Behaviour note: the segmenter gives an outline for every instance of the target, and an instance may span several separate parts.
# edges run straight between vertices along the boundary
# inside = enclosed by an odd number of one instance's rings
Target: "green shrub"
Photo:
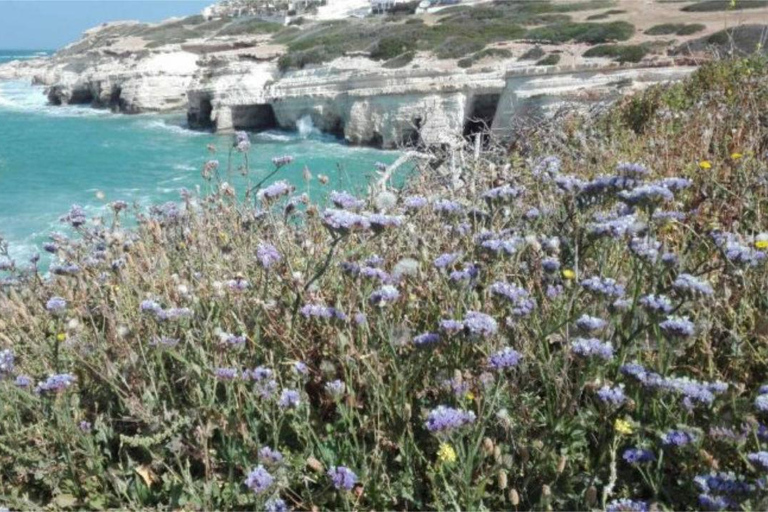
[[[713,12],[733,10],[755,9],[768,6],[768,0],[737,0],[733,3],[732,0],[706,0],[683,7],[681,10],[685,12],[692,12],[696,13],[703,12]]]
[[[546,52],[539,46],[534,46],[522,54],[519,58],[519,60],[534,60],[542,58]]]
[[[531,29],[525,38],[548,43],[579,42],[593,44],[604,43],[614,41],[624,41],[630,39],[634,34],[635,29],[633,25],[624,21],[618,21],[607,23],[592,23],[588,22],[582,23],[573,22],[550,25]]]
[[[646,34],[651,35],[676,35],[681,36],[690,35],[705,29],[705,25],[696,23],[690,24],[680,23],[682,24],[660,24],[652,27],[645,31]]]
[[[381,65],[385,68],[391,69],[400,68],[405,66],[411,62],[415,56],[415,51],[408,51],[385,62],[385,63]]]
[[[538,66],[548,66],[557,65],[561,59],[561,55],[553,53],[535,63]]]
[[[586,18],[587,21],[602,20],[614,15],[626,13],[626,10],[615,9],[613,10],[609,10],[599,14],[591,15]]]
[[[417,39],[410,34],[406,33],[390,36],[385,36],[378,40],[371,54],[371,58],[378,60],[388,60],[407,52],[412,52],[416,47]]]
[[[585,57],[609,57],[619,62],[624,63],[628,62],[633,63],[640,62],[649,52],[647,45],[599,45],[589,49],[582,55]]]

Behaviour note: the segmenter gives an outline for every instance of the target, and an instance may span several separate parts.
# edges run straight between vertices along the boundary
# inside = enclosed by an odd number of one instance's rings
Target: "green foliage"
[[[630,39],[634,34],[635,29],[633,25],[624,21],[617,21],[608,23],[574,22],[562,23],[531,29],[526,36],[527,39],[549,43],[557,43],[576,42],[594,44],[604,43],[614,41],[624,41]]]
[[[457,62],[458,66],[464,68],[469,68],[477,62],[485,58],[491,58],[506,59],[511,58],[513,54],[510,50],[502,48],[487,48]]]
[[[538,66],[547,66],[556,65],[560,62],[561,58],[561,54],[551,53],[544,58],[535,63]]]
[[[218,33],[218,35],[226,36],[239,35],[273,34],[283,29],[283,25],[279,23],[265,21],[257,18],[240,18],[224,26]]]
[[[411,51],[408,51],[389,60],[381,65],[385,68],[392,69],[404,67],[408,64],[413,60],[415,56],[415,52]]]
[[[690,12],[694,13],[701,12],[716,12],[732,10],[737,10],[754,9],[768,7],[768,0],[706,0],[682,7],[681,11]]]
[[[519,58],[519,60],[534,60],[542,58],[546,53],[540,46],[534,46],[522,54]]]
[[[609,57],[621,63],[635,63],[640,62],[649,51],[648,45],[599,45],[588,49],[583,55],[585,57]]]
[[[676,35],[681,36],[690,35],[705,29],[705,25],[696,23],[690,24],[680,23],[682,24],[673,24],[660,24],[652,27],[645,31],[646,34],[651,35]]]
[[[16,509],[143,509],[264,510],[268,498],[279,496],[296,510],[595,510],[621,497],[645,501],[658,510],[699,509],[697,477],[718,470],[757,485],[736,497],[742,510],[765,509],[764,471],[747,454],[765,450],[765,413],[753,405],[766,376],[768,264],[740,262],[714,235],[730,234],[748,252],[768,240],[766,227],[768,124],[761,122],[768,106],[768,64],[758,56],[746,60],[708,64],[683,83],[655,87],[624,101],[597,118],[570,113],[547,124],[540,120],[523,139],[526,151],[492,146],[475,159],[473,147],[434,148],[435,158],[393,194],[399,227],[344,232],[327,227],[319,197],[308,197],[299,210],[253,186],[269,156],[233,154],[231,165],[243,171],[243,187],[208,173],[199,195],[188,196],[173,209],[114,208],[56,238],[57,261],[80,264],[76,275],[39,275],[37,269],[6,265],[0,300],[0,348],[15,352],[15,363],[0,366],[0,506]],[[630,234],[615,237],[596,234],[595,223],[616,217],[622,193],[602,187],[596,195],[564,190],[568,179],[615,175],[617,162],[642,162],[650,171],[643,183],[675,176],[691,180],[665,204],[641,203],[634,208]],[[696,328],[690,336],[672,336],[659,328],[664,318],[642,307],[640,299],[652,293],[670,296],[676,315],[688,317]],[[437,435],[426,428],[428,414],[440,404],[473,412],[474,421]],[[462,319],[471,310],[492,316],[498,331],[482,335],[440,330],[441,319]],[[613,344],[611,360],[576,356],[571,344],[586,335]],[[613,278],[624,287],[626,302],[588,292],[583,283],[590,277]],[[706,297],[680,294],[672,283],[684,272],[710,283],[714,292]],[[331,465],[346,465],[360,477],[352,491],[335,490],[326,472]],[[243,484],[248,472],[261,463],[275,478],[265,493],[257,495]],[[521,306],[491,292],[497,280],[522,288],[534,302]],[[52,373],[69,373],[77,379],[59,392],[34,392],[34,386]],[[496,370],[488,358],[507,346],[522,356],[515,368]],[[642,256],[632,246],[658,241],[660,253],[677,255],[674,265]],[[349,318],[306,317],[299,311],[306,304],[334,306]],[[372,264],[400,294],[386,304],[370,300],[381,284]],[[632,446],[651,450],[656,460],[649,465],[631,465],[622,455]],[[660,438],[673,428],[695,434],[688,446],[665,446]],[[622,387],[627,400],[613,407],[598,398],[602,386]],[[654,372],[644,385],[620,368],[633,361]],[[258,257],[263,243],[273,244],[281,259],[267,269]],[[446,216],[433,207],[440,198],[458,202],[466,213]],[[607,324],[588,335],[578,321],[584,314],[602,318]],[[295,389],[301,401],[297,409],[279,406],[281,391]],[[188,308],[190,315],[160,316],[144,300],[153,300],[165,309]],[[419,194],[432,203],[420,210],[405,210],[405,197]],[[513,196],[484,192],[509,182],[526,190]],[[265,445],[283,452],[280,464],[259,460]],[[415,335],[440,331],[440,341],[417,347]],[[556,147],[559,164],[545,169],[535,164]],[[461,184],[449,179],[451,154],[461,163]],[[269,376],[242,378],[243,369],[271,368]],[[455,262],[439,269],[434,260],[444,253],[458,254]],[[694,381],[705,387],[686,403],[683,390]],[[329,395],[325,386],[336,379],[345,383],[340,396]],[[496,236],[512,249],[501,255],[489,250]],[[683,219],[665,221],[655,213],[683,211]],[[53,296],[67,301],[63,311],[45,306]],[[216,378],[218,367],[237,370],[233,379]],[[373,211],[379,202],[367,196],[360,211]],[[32,378],[32,388],[14,384],[21,374]],[[367,267],[373,278],[353,273],[354,264]],[[301,170],[283,166],[274,171],[287,177]],[[306,375],[292,370],[298,360],[307,364]],[[228,343],[229,335],[243,335],[242,343]]]
[[[617,9],[613,9],[604,12],[593,15],[588,16],[585,20],[590,21],[606,19],[611,16],[626,13],[626,10]]]

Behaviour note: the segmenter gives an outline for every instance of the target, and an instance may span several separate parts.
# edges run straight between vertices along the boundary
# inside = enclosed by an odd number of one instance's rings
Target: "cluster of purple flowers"
[[[686,318],[677,316],[671,316],[658,325],[667,336],[681,338],[689,337],[694,334],[695,324]]]
[[[683,273],[678,275],[673,284],[675,291],[684,296],[711,296],[714,292],[712,286],[706,281],[695,277],[687,273]]]
[[[369,301],[372,305],[383,306],[396,301],[400,298],[400,293],[397,288],[391,285],[384,285],[370,294]]]
[[[595,236],[609,236],[614,239],[619,239],[629,235],[633,235],[643,229],[643,225],[634,214],[629,214],[616,217],[606,218],[601,217],[590,223],[587,227],[589,233]]]
[[[15,356],[14,352],[10,349],[5,349],[0,352],[0,379],[8,375],[13,372],[15,364]]]
[[[72,227],[77,228],[83,225],[87,222],[87,217],[84,210],[82,206],[74,204],[71,208],[67,215],[60,218],[60,221],[69,223]]]
[[[331,480],[334,486],[338,490],[352,490],[358,482],[358,476],[351,470],[344,466],[331,466],[327,473]]]
[[[365,231],[370,228],[370,224],[366,216],[344,210],[332,209],[326,209],[322,215],[322,223],[328,229],[338,234],[345,235],[354,232]]]
[[[248,474],[244,484],[256,494],[262,494],[270,488],[274,482],[274,477],[261,465],[259,465]]]
[[[655,264],[659,256],[659,251],[662,244],[655,240],[647,238],[633,238],[629,244],[630,251],[640,259],[650,264]]]
[[[187,308],[171,308],[165,309],[160,306],[160,304],[152,300],[143,300],[140,305],[140,311],[143,313],[153,315],[156,320],[161,321],[175,321],[186,318],[192,317],[193,313],[191,309]]]
[[[280,197],[288,195],[294,192],[295,187],[286,181],[284,179],[271,184],[258,192],[257,196],[262,200],[267,201],[274,200]]]
[[[628,463],[633,465],[638,464],[655,461],[656,459],[655,455],[650,451],[646,449],[638,448],[627,448],[623,453],[622,458]]]
[[[436,212],[444,215],[453,216],[462,214],[464,211],[464,207],[460,204],[456,202],[449,200],[445,199],[441,199],[436,201],[433,205],[433,210]]]
[[[647,502],[628,499],[629,498],[623,498],[614,500],[608,503],[605,508],[606,512],[648,512],[649,508]]]
[[[476,420],[475,412],[458,409],[456,409],[441,405],[429,412],[425,426],[430,432],[439,433],[446,432],[460,428],[472,423]]]
[[[244,153],[248,152],[251,148],[251,144],[250,139],[247,133],[243,131],[237,131],[234,135],[233,147],[239,152]]]
[[[494,369],[501,370],[517,366],[522,358],[521,354],[510,347],[506,347],[488,357],[488,366]]]
[[[468,311],[462,321],[447,319],[441,320],[440,325],[441,330],[449,334],[459,333],[463,331],[467,336],[488,337],[495,335],[498,330],[498,323],[490,316],[480,312],[472,311]]]
[[[393,228],[401,226],[404,220],[402,216],[381,214],[379,213],[369,214],[367,219],[371,229],[376,233],[379,233],[389,228]]]
[[[673,310],[673,306],[669,298],[663,295],[658,295],[650,294],[639,299],[639,303],[649,312],[655,314],[668,314]]]
[[[692,432],[684,430],[671,430],[662,435],[662,445],[669,447],[682,447],[693,443],[697,440],[697,436]]]
[[[594,276],[583,280],[580,283],[583,288],[595,294],[607,297],[622,298],[625,293],[625,289],[623,285],[619,284],[613,279]]]
[[[280,168],[293,162],[294,158],[293,156],[288,155],[284,155],[280,157],[274,157],[272,160],[273,165],[275,165],[275,167]]]
[[[63,391],[73,385],[76,380],[75,376],[66,373],[64,374],[57,374],[49,376],[47,379],[39,383],[38,384],[35,389],[35,393],[39,394]]]
[[[472,283],[479,275],[479,267],[472,263],[468,263],[470,264],[465,264],[461,270],[455,270],[450,273],[449,276],[450,281],[455,284],[461,284]]]
[[[514,187],[508,184],[490,189],[483,193],[481,197],[490,203],[503,203],[511,201],[521,196],[525,190],[523,187]]]
[[[428,200],[423,196],[413,195],[415,196],[409,196],[404,199],[404,205],[406,209],[411,211],[415,211],[419,210],[423,208],[428,204]]]
[[[720,381],[710,382],[701,382],[685,377],[663,377],[655,372],[647,371],[642,365],[635,363],[622,365],[620,370],[624,375],[632,377],[645,387],[674,393],[683,397],[683,405],[690,410],[697,404],[711,405],[717,395],[724,393],[729,388],[729,384]]]
[[[356,211],[362,209],[365,205],[365,201],[359,199],[345,191],[334,191],[329,194],[329,200],[333,203],[336,208],[347,210],[352,210]]]
[[[654,206],[664,202],[670,201],[674,199],[673,193],[666,187],[656,184],[647,184],[629,190],[625,190],[618,193],[618,198],[630,205],[637,206],[643,205],[650,206]]]
[[[342,397],[346,390],[346,386],[344,382],[340,380],[334,380],[326,383],[324,387],[326,391],[332,398],[337,399]]]
[[[491,285],[490,292],[494,295],[502,298],[512,304],[512,314],[517,317],[529,315],[536,307],[536,303],[534,299],[530,298],[530,293],[525,289],[505,282],[497,281]]]
[[[433,263],[436,268],[440,269],[448,267],[454,264],[462,255],[459,251],[454,253],[446,253],[442,254],[435,259]]]
[[[282,258],[279,252],[275,246],[266,242],[262,242],[257,245],[256,255],[257,259],[263,268],[268,269],[279,263]]]
[[[511,255],[515,254],[524,242],[520,237],[512,237],[510,238],[492,238],[480,241],[480,247],[485,250],[496,255],[502,254]]]
[[[613,358],[613,345],[609,342],[603,342],[595,338],[576,338],[571,344],[571,351],[575,354],[586,358],[593,357],[597,357],[605,360],[609,360]]]
[[[347,321],[347,315],[341,311],[333,307],[314,304],[306,304],[301,308],[300,313],[306,318],[336,319],[342,321]]]
[[[278,464],[283,461],[283,456],[281,452],[277,450],[275,450],[268,446],[264,446],[258,451],[259,460],[266,464],[271,465]]]
[[[418,335],[413,338],[414,345],[421,346],[430,345],[436,343],[440,341],[440,334],[431,332],[427,332]]]
[[[598,317],[594,317],[584,314],[576,321],[576,325],[578,329],[586,333],[589,333],[601,330],[606,327],[607,323],[606,321]]]
[[[597,391],[598,398],[604,403],[616,406],[622,405],[627,400],[622,386],[611,387],[606,385]]]
[[[297,390],[289,389],[284,389],[281,393],[280,398],[278,401],[278,406],[283,409],[293,409],[298,408],[301,402],[299,393]]]

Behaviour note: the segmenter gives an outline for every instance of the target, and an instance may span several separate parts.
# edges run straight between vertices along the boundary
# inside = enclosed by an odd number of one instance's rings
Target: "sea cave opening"
[[[232,124],[234,129],[239,130],[264,131],[278,128],[276,117],[272,106],[268,104],[255,104],[251,105],[246,105],[236,106],[232,108]]]
[[[473,97],[470,110],[465,120],[464,129],[463,133],[465,137],[471,137],[479,133],[489,133],[497,110],[500,99],[500,94],[480,94]]]

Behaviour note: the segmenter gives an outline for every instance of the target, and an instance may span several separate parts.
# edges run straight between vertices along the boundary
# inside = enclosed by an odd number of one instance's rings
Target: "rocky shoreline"
[[[128,114],[147,112],[186,112],[190,128],[229,132],[236,130],[295,129],[300,119],[309,117],[318,129],[344,138],[351,143],[393,148],[418,142],[426,145],[449,144],[487,127],[501,134],[508,132],[519,116],[544,116],[566,104],[587,104],[608,100],[658,82],[683,79],[697,67],[690,58],[655,56],[635,64],[619,64],[608,58],[584,59],[578,56],[561,65],[539,65],[517,58],[488,58],[465,70],[454,61],[437,59],[421,51],[408,66],[394,68],[354,51],[325,63],[307,65],[302,69],[281,69],[279,58],[287,50],[266,34],[227,36],[214,33],[205,37],[156,42],[136,35],[165,28],[170,32],[184,26],[185,20],[174,20],[155,25],[127,22],[105,24],[83,34],[83,38],[48,58],[8,63],[0,67],[0,79],[25,79],[44,86],[51,105],[86,104]],[[520,53],[527,48],[526,43],[511,43],[506,46]],[[583,48],[571,51],[576,56],[583,54]]]

